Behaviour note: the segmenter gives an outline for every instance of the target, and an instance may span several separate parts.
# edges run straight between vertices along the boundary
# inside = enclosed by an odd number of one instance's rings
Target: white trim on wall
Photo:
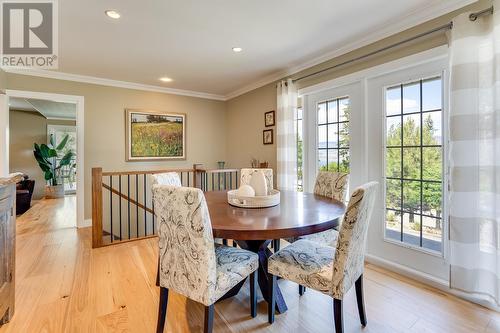
[[[4,94],[0,94],[0,177],[8,176],[9,172],[9,148],[10,143],[9,124],[9,114],[8,97]]]
[[[184,96],[223,101],[227,100],[226,96],[222,95],[186,90],[170,88],[131,82],[115,80],[103,78],[75,74],[30,68],[21,69],[9,67],[1,67],[5,72],[15,74],[32,76],[45,78],[62,80],[85,83],[107,86],[129,89],[157,92]]]
[[[85,173],[84,164],[84,96],[79,96],[39,92],[15,90],[7,89],[5,94],[9,97],[26,98],[49,100],[51,101],[76,104],[77,152],[77,170],[81,170],[77,174],[77,201],[76,214],[77,218],[76,225],[79,228],[87,226],[85,223],[84,214],[84,177]],[[0,119],[0,128],[2,125],[2,119]],[[0,156],[1,160],[5,156]],[[8,155],[8,147],[7,149],[7,157]]]

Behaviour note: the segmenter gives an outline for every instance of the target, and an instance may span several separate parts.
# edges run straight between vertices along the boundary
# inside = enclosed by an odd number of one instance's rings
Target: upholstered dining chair
[[[328,197],[343,203],[346,199],[347,188],[349,175],[345,173],[326,171],[320,171],[317,176],[314,189],[315,194]],[[329,229],[329,230],[313,234],[298,237],[301,239],[306,239],[312,241],[318,242],[335,247],[338,236],[338,231],[334,229]]]
[[[319,171],[315,181],[314,194],[323,196],[344,202],[346,198],[348,181],[349,175],[345,173],[328,171]],[[332,246],[336,245],[338,234],[337,230],[333,229],[330,229],[325,231],[313,234],[297,237],[299,238],[293,238],[285,239],[290,243],[292,243],[299,239],[306,239],[312,241],[321,243]],[[302,295],[305,291],[305,287],[299,284],[299,294]]]
[[[274,323],[275,301],[274,291],[277,276],[311,288],[333,297],[334,301],[334,317],[336,333],[343,333],[343,299],[347,292],[355,285],[359,313],[362,326],[367,325],[363,296],[363,285],[364,255],[368,228],[372,213],[378,184],[377,182],[370,182],[356,189],[351,196],[340,230],[336,248],[324,244],[302,239],[293,243],[274,254],[268,260],[269,284],[269,294],[268,317],[269,323]]]
[[[160,263],[159,271],[160,297],[157,327],[157,333],[163,332],[165,324],[169,290],[173,290],[178,293],[205,306],[205,315],[204,332],[212,332],[214,309],[214,303],[245,278],[250,275],[251,316],[256,317],[256,293],[255,288],[257,279],[258,255],[252,252],[237,248],[222,245],[214,243],[209,212],[203,193],[200,189],[167,185],[154,185],[152,189],[159,226],[159,251]]]
[[[155,184],[163,185],[182,186],[181,181],[181,180],[178,173],[176,172],[165,172],[167,173],[162,173],[152,174],[151,177],[151,185],[157,185]]]

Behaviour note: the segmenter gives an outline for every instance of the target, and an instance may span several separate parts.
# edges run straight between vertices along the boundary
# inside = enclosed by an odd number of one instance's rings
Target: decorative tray
[[[269,195],[265,196],[255,196],[251,197],[245,196],[239,196],[237,193],[238,190],[232,190],[227,192],[227,199],[229,204],[237,207],[248,208],[263,208],[275,206],[280,203],[280,191],[273,189]]]

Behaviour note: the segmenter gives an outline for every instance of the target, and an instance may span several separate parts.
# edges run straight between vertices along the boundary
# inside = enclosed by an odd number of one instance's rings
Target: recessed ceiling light
[[[173,80],[171,78],[167,77],[163,77],[159,79],[160,81],[165,82],[172,82]]]
[[[119,19],[121,16],[117,11],[113,10],[106,10],[105,13],[108,17],[115,19]]]
[[[238,53],[242,51],[243,49],[240,47],[233,47],[232,50],[236,53]]]

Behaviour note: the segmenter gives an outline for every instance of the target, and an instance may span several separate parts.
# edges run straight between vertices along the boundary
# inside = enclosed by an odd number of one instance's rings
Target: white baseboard
[[[374,255],[366,254],[365,259],[366,262],[412,279],[440,290],[441,291],[457,297],[480,305],[495,311],[500,311],[500,308],[491,303],[473,296],[464,292],[450,288],[448,281],[414,269],[388,260]]]
[[[413,279],[436,288],[445,291],[450,291],[448,281],[431,275],[397,263],[388,260],[371,254],[365,254],[365,261],[369,263],[399,274]]]
[[[86,219],[84,220],[82,225],[78,225],[77,228],[81,228],[90,227],[92,226],[92,219]]]

